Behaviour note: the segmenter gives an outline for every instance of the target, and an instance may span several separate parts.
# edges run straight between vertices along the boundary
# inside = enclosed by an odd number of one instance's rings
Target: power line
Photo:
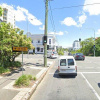
[[[54,21],[52,12],[50,2],[49,3],[51,14],[50,18],[52,26],[54,32],[56,32]]]
[[[50,18],[52,26],[54,32],[54,36],[56,32],[55,25],[52,12],[51,7],[50,1],[49,3],[51,14]],[[58,38],[55,39],[58,43],[59,46],[59,43],[57,39]]]
[[[84,6],[88,6],[100,4],[100,3],[94,3],[90,4],[80,5],[72,6],[68,6],[59,8],[49,9],[52,10],[58,10],[63,9],[72,8]]]

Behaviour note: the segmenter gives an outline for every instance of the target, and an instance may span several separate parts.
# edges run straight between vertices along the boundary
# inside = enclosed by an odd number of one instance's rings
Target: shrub
[[[15,82],[15,85],[18,86],[28,86],[29,84],[29,77],[28,79],[27,75],[22,75],[22,76],[18,78]]]
[[[64,55],[64,52],[63,51],[59,51],[58,54],[59,55]]]
[[[30,82],[30,80],[36,80],[36,77],[32,77],[32,75],[23,75],[16,80],[14,85],[16,86],[20,86],[18,87],[23,86],[29,86]]]
[[[33,77],[33,80],[36,80],[36,77]]]
[[[32,75],[28,75],[28,79],[30,80],[34,80],[33,79]]]
[[[10,72],[10,70],[8,68],[0,67],[0,74],[8,72]]]

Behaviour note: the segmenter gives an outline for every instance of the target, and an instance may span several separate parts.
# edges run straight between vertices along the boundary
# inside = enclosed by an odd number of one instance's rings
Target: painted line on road
[[[83,73],[86,74],[100,74],[100,72],[76,72],[79,74]],[[47,73],[52,75],[53,74],[59,74],[56,72],[57,73],[53,72],[55,73],[51,72],[53,73]]]
[[[91,74],[95,74],[100,73],[100,72],[76,72],[81,74],[82,73]]]
[[[82,76],[85,80],[91,89],[98,99],[99,100],[100,100],[100,96],[98,94],[89,82],[83,74],[82,72],[81,74]]]

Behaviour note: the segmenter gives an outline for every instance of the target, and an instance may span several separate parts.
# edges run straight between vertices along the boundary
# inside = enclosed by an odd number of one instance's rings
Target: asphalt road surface
[[[100,57],[86,57],[85,61],[76,61],[78,68],[78,75],[76,77],[72,76],[64,76],[60,77],[58,74],[57,69],[57,59],[55,65],[49,70],[47,74],[39,85],[36,90],[31,97],[30,100],[100,100]]]

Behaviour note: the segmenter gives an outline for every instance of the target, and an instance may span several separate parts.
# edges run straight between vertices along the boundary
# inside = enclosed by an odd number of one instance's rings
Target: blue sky
[[[51,0],[53,1],[49,1],[49,5],[48,24],[48,34],[56,34],[57,40],[60,46],[67,47],[72,46],[74,40],[78,40],[80,38],[83,40],[90,37],[94,37],[94,31],[96,37],[100,36],[100,0]],[[27,31],[31,32],[33,34],[44,34],[45,13],[45,0],[0,0],[0,4],[5,4],[10,6],[14,10],[16,19],[16,26],[23,30],[24,30],[24,35]],[[95,5],[82,6],[76,7],[72,7],[75,6],[82,5],[86,5],[89,4],[93,4]],[[27,29],[27,24],[28,26],[28,31]],[[71,8],[66,8],[66,7],[70,7]],[[58,8],[62,8],[63,9],[58,9]],[[52,10],[49,9],[51,8]],[[52,24],[53,23],[55,24]]]

